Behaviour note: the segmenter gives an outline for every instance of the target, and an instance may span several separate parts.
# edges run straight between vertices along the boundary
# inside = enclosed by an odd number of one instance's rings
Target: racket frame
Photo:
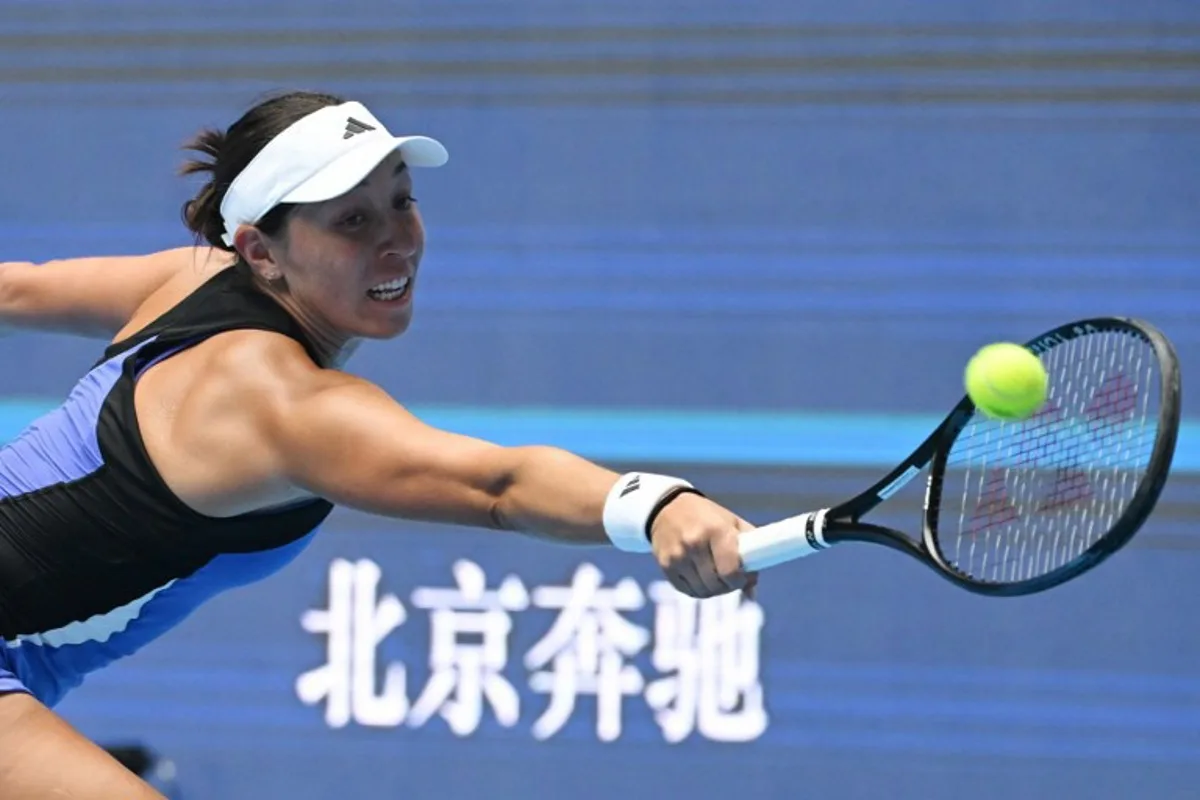
[[[1122,332],[1136,335],[1151,345],[1159,362],[1160,388],[1158,429],[1146,472],[1130,501],[1106,534],[1072,561],[1045,575],[1013,583],[996,583],[977,580],[956,569],[945,558],[937,545],[939,503],[947,461],[955,440],[977,411],[969,397],[964,397],[939,426],[906,459],[861,494],[827,511],[821,533],[825,546],[854,541],[881,545],[914,557],[957,586],[977,594],[992,596],[1023,596],[1048,590],[1087,572],[1127,545],[1153,511],[1167,480],[1174,455],[1181,414],[1181,378],[1177,355],[1170,341],[1153,324],[1134,318],[1098,317],[1065,324],[1027,342],[1025,346],[1039,356],[1074,339],[1095,333]],[[922,534],[920,540],[888,527],[861,521],[865,516],[918,476],[928,468],[923,514]]]

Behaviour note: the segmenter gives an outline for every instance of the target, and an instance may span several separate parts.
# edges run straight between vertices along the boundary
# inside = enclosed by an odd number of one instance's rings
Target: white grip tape
[[[744,569],[753,572],[813,554],[828,547],[823,537],[826,509],[789,518],[741,533],[739,537],[739,549]]]

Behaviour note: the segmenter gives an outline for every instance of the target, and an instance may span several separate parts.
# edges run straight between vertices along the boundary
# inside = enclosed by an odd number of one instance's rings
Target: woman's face
[[[333,337],[385,339],[401,335],[411,323],[413,291],[424,246],[424,228],[412,194],[412,178],[397,151],[375,169],[357,188],[334,200],[298,206],[290,216],[284,235],[272,248],[275,263],[286,282],[286,295],[305,321]]]

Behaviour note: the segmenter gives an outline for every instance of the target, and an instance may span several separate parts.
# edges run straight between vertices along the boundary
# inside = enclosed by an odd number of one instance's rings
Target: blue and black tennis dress
[[[302,551],[333,506],[319,499],[277,510],[219,519],[196,513],[173,494],[150,461],[135,418],[134,387],[140,375],[149,367],[219,333],[236,329],[270,330],[296,339],[313,355],[311,344],[291,316],[254,287],[248,271],[226,268],[142,332],[108,348],[102,359],[78,382],[62,405],[36,421],[0,451],[0,693],[27,691],[51,707],[89,673],[135,651],[177,625],[206,600],[227,589],[259,580],[284,567]]]

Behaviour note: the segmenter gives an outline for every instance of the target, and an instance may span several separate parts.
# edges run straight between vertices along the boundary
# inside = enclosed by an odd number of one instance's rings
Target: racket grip
[[[826,509],[799,515],[743,532],[739,536],[739,550],[745,571],[753,572],[810,555],[828,547],[823,537]]]

